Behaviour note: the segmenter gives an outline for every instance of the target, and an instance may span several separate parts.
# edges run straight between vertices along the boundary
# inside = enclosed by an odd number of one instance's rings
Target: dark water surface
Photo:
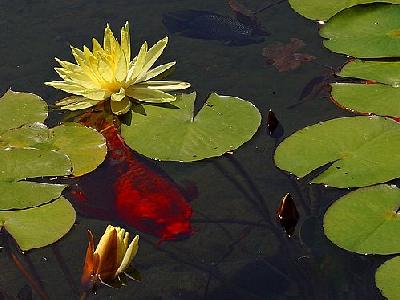
[[[269,136],[264,122],[255,137],[231,155],[189,164],[163,162],[158,164],[177,184],[187,181],[194,182],[199,190],[199,196],[191,202],[194,211],[192,222],[196,233],[189,239],[157,245],[157,238],[141,233],[141,245],[134,263],[143,276],[143,282],[132,282],[122,289],[100,288],[93,299],[335,299],[381,299],[373,279],[376,268],[384,259],[353,254],[340,249],[331,243],[323,234],[322,225],[323,215],[330,203],[346,192],[300,183],[275,167],[272,158],[277,143]],[[274,67],[265,64],[261,49],[277,41],[288,43],[290,38],[299,38],[307,44],[303,52],[316,56],[318,63],[338,68],[346,59],[323,48],[317,25],[296,14],[286,2],[266,10],[259,15],[259,20],[271,34],[263,42],[236,47],[220,41],[193,39],[169,33],[161,21],[164,14],[185,9],[199,9],[226,15],[232,14],[224,0],[90,0],[51,1],[47,0],[15,0],[0,2],[0,88],[2,94],[10,87],[17,91],[30,91],[39,94],[51,104],[62,97],[62,93],[43,85],[45,81],[56,79],[54,57],[72,61],[69,46],[91,45],[91,37],[102,39],[105,25],[108,21],[116,33],[126,20],[130,21],[134,54],[145,39],[151,44],[168,34],[171,40],[160,62],[177,60],[177,67],[171,79],[187,80],[198,93],[198,108],[210,92],[237,96],[249,100],[259,108],[265,119],[269,109],[273,110],[281,121],[287,136],[307,125],[347,114],[333,105],[327,98],[317,97],[293,108],[287,108],[296,103],[303,88],[311,79],[327,71],[316,63],[306,63],[295,71],[279,73]],[[54,246],[26,253],[51,299],[78,299],[77,292],[87,242],[86,229],[91,228],[98,240],[109,222],[79,217],[71,232]],[[275,222],[275,212],[283,195],[288,192],[292,193],[299,210],[300,218],[295,237],[289,239]],[[0,290],[15,296],[27,283],[4,252],[0,256]],[[93,189],[107,187],[107,170],[102,166],[97,172],[96,181],[90,183]],[[269,2],[259,0],[241,1],[250,8],[260,8]],[[48,122],[54,125],[60,118],[60,112],[53,112]],[[100,196],[107,197],[107,193],[99,193],[99,202],[110,200]],[[134,234],[136,230],[130,226],[129,231]]]

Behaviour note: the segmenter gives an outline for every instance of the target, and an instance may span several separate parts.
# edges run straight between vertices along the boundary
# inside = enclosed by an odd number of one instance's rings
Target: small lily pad
[[[55,242],[65,235],[71,228],[75,221],[76,214],[71,204],[65,199],[61,197],[57,200],[48,204],[33,208],[23,210],[9,211],[0,211],[0,229],[3,227],[10,233],[22,250],[29,250],[33,248],[38,248],[43,247]]]
[[[275,154],[275,162],[278,167],[294,174],[299,177],[303,177],[319,167],[325,166],[326,170],[317,171],[318,175],[313,179],[313,183],[322,183],[335,187],[361,187],[386,182],[392,179],[400,177],[400,129],[400,125],[393,120],[380,117],[363,117],[339,118],[316,124],[300,130],[284,140],[278,147]]]
[[[349,193],[338,200],[329,208],[324,217],[324,227],[325,233],[330,240],[340,247],[350,251],[362,254],[392,254],[400,252],[400,241],[397,237],[400,230],[400,215],[398,211],[400,207],[400,189],[394,186],[384,185],[379,185],[371,187],[359,189]]]
[[[400,39],[400,5],[382,4],[365,6],[358,6],[347,9],[338,14],[334,17],[321,29],[320,33],[322,37],[327,38],[324,42],[325,46],[332,51],[360,58],[372,58],[395,57],[399,57]]]
[[[359,79],[368,80],[368,84],[362,83],[338,83],[332,84],[332,97],[338,105],[347,109],[365,114],[374,114],[382,116],[387,116],[396,117],[400,116],[400,101],[398,101],[400,94],[400,62],[365,61],[355,60],[345,65],[338,75],[344,77],[361,78]]]
[[[400,300],[400,287],[399,283],[400,277],[400,255],[394,258],[387,261],[379,267],[375,275],[376,285],[381,291],[382,295],[386,297],[389,300]]]
[[[360,4],[367,4],[377,2],[376,0],[333,0],[329,1],[311,0],[289,0],[290,4],[295,11],[307,18],[315,20],[320,20],[325,21],[329,19],[339,12],[347,8]],[[379,0],[379,2],[388,3],[400,4],[400,0]]]
[[[56,127],[50,130],[54,136],[51,143],[61,152],[67,155],[71,160],[73,168],[73,175],[78,176],[91,172],[95,169],[104,161],[107,151],[106,143],[104,137],[94,129],[75,123],[68,123]]]
[[[0,133],[9,129],[16,128],[21,126],[27,124],[38,122],[43,122],[47,117],[47,105],[45,101],[37,95],[31,93],[27,93],[15,92],[9,89],[0,99],[0,115],[2,116],[0,119]]]
[[[261,121],[261,117],[257,108],[249,102],[236,97],[211,94],[203,107],[196,116],[193,116],[196,93],[178,95],[173,108],[153,105],[143,105],[146,115],[134,114],[131,125],[122,125],[121,134],[127,144],[137,152],[151,158],[160,160],[190,162],[217,156],[236,149],[251,138],[257,130]]]

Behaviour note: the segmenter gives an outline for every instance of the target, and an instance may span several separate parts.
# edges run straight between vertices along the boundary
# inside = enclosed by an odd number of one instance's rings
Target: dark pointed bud
[[[299,214],[297,210],[296,206],[290,194],[288,192],[281,200],[279,207],[276,213],[279,222],[289,237],[293,235],[297,223],[299,218]]]
[[[283,134],[283,127],[281,126],[279,121],[272,110],[269,110],[267,118],[267,126],[269,135],[274,138],[280,138]]]

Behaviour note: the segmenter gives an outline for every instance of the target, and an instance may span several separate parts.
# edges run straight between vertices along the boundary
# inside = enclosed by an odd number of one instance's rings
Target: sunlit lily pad
[[[391,254],[400,252],[400,241],[397,237],[400,230],[400,215],[398,211],[400,207],[400,189],[396,187],[387,185],[379,185],[371,187],[359,189],[348,194],[333,203],[326,213],[324,219],[324,227],[325,233],[330,240],[340,247],[350,251],[362,254]]]
[[[334,17],[321,29],[320,33],[322,37],[327,38],[324,42],[325,46],[332,51],[345,54],[356,57],[368,58],[399,57],[400,41],[400,5],[380,4],[367,6],[356,6],[343,11]]]
[[[358,187],[387,182],[392,179],[400,177],[400,129],[400,125],[390,119],[379,117],[352,117],[350,118],[339,118],[316,124],[300,130],[284,140],[278,147],[275,154],[275,162],[278,167],[294,174],[299,177],[303,177],[319,167],[327,165],[327,169],[319,171],[317,176],[313,179],[313,183],[322,183],[335,187]]]
[[[348,77],[357,78],[370,81],[368,84],[362,83],[338,83],[332,84],[332,97],[338,105],[347,109],[362,113],[396,117],[400,116],[400,62],[364,61],[356,60],[346,64],[338,75],[344,77]]]
[[[47,117],[47,105],[45,101],[41,98],[35,94],[27,93],[15,92],[9,89],[0,99],[0,115],[2,116],[0,119],[0,133],[6,130],[19,127],[26,124],[37,122],[43,122]]]
[[[92,171],[98,167],[104,160],[107,152],[107,146],[104,137],[99,133],[93,129],[74,123],[70,123],[61,125],[51,129],[54,136],[51,143],[61,152],[68,156],[72,163],[73,169],[73,173],[76,177]]]
[[[387,261],[379,267],[377,271],[375,276],[376,282],[377,287],[381,290],[381,292],[387,299],[392,300],[396,300],[400,299],[400,287],[399,283],[400,279],[400,256],[394,258]]]
[[[69,231],[74,223],[75,219],[75,211],[69,202],[63,198],[57,200],[48,204],[37,207],[24,210],[10,211],[0,211],[0,228],[3,227],[10,233],[22,250],[26,250],[43,247],[57,241]]]
[[[0,193],[2,196],[0,204],[0,210],[21,209],[29,207],[34,207],[40,205],[40,204],[49,202],[60,197],[65,185],[55,184],[47,184],[43,183],[41,184],[32,182],[22,181],[20,182],[0,182]]]
[[[305,17],[315,20],[322,20],[326,21],[337,13],[347,8],[360,4],[365,4],[377,2],[376,0],[329,0],[324,1],[316,0],[288,0],[293,9]],[[400,0],[380,0],[380,2],[400,4]]]
[[[144,105],[146,115],[138,114],[133,114],[131,126],[123,125],[121,129],[121,133],[126,143],[134,150],[153,159],[189,162],[222,155],[228,151],[234,150],[250,139],[255,133],[260,125],[261,117],[257,108],[249,102],[236,97],[222,96],[215,94],[211,94],[206,103],[196,116],[193,116],[194,105],[196,94],[181,94],[173,104],[175,108],[150,105]]]

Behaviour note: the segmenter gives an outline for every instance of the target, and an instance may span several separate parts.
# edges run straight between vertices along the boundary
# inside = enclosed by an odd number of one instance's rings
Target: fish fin
[[[221,15],[211,12],[198,10],[181,10],[174,12],[168,13],[163,15],[162,21],[170,33],[181,33],[187,31],[187,24],[193,21],[193,19],[203,16],[208,16],[212,15],[219,16]]]

